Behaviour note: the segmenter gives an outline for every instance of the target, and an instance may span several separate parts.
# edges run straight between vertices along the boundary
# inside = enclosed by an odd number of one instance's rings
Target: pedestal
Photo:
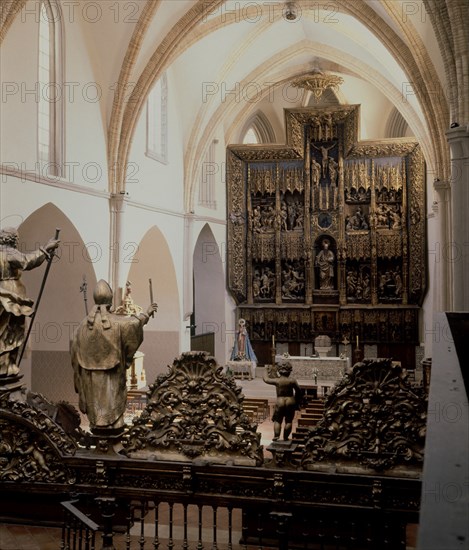
[[[250,380],[255,379],[256,362],[252,361],[227,361],[227,369],[230,369],[235,377],[238,376],[244,378],[245,373]]]
[[[4,376],[0,377],[0,396],[3,396],[5,394],[10,394],[10,399],[18,401],[19,400],[23,400],[25,387],[20,380],[24,377],[23,373],[10,376]]]
[[[352,362],[353,363],[352,366],[359,362],[362,362],[364,358],[364,352],[363,348],[361,348],[357,347],[353,349]]]
[[[270,444],[267,449],[273,456],[272,460],[270,464],[275,467],[280,467],[284,468],[287,467],[296,468],[298,465],[296,460],[293,455],[299,445],[291,440],[287,441],[275,441]]]

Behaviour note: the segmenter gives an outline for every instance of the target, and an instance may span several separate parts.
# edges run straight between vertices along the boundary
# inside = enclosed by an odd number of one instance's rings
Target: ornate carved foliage
[[[148,394],[148,404],[140,417],[134,423],[124,441],[125,454],[133,458],[151,459],[152,457],[184,461],[201,458],[218,463],[232,461],[236,464],[256,465],[262,463],[262,448],[260,444],[260,434],[256,432],[256,426],[250,423],[242,408],[243,397],[240,389],[231,378],[224,375],[214,359],[204,352],[188,352],[176,359],[167,375],[160,375],[150,388]]]
[[[370,236],[368,231],[359,231],[361,232],[347,233],[346,237],[347,249],[347,257],[352,260],[363,260],[371,258],[371,245]]]
[[[421,150],[416,142],[404,139],[358,142],[359,105],[337,107],[292,109],[286,111],[287,146],[230,146],[228,153],[228,252],[229,286],[240,306],[284,307],[292,301],[304,309],[336,305],[339,311],[352,304],[358,307],[385,305],[403,307],[420,304],[425,290],[425,246],[424,164]],[[318,239],[323,237],[334,243],[330,262],[318,262]],[[267,340],[270,327],[266,324],[257,333]],[[281,326],[280,314],[274,313],[275,326]],[[287,265],[297,265],[298,279]],[[372,331],[378,336],[374,343],[381,342],[380,331]],[[410,332],[418,330],[418,320]]]
[[[231,259],[228,276],[230,288],[239,301],[245,300],[247,296],[244,268],[246,264],[246,248],[245,244],[246,232],[246,225],[237,222],[244,216],[245,210],[245,187],[243,175],[243,162],[230,151],[228,153],[228,176],[230,181],[230,185],[228,189],[228,201],[230,212],[228,227],[228,253]]]
[[[305,447],[301,465],[306,469],[314,469],[316,462],[353,462],[377,470],[386,470],[401,464],[422,465],[426,422],[426,401],[422,390],[411,387],[406,378],[406,372],[400,365],[392,363],[390,359],[365,360],[355,365],[351,374],[345,376],[341,383],[337,385],[327,399],[323,419],[311,432]]]
[[[72,456],[76,450],[76,444],[63,430],[59,425],[42,410],[22,401],[9,400],[7,395],[3,395],[0,400],[0,481],[29,482],[62,482],[73,483],[74,475],[63,463],[61,458],[65,456]]]
[[[426,282],[425,257],[425,195],[424,191],[425,187],[425,167],[422,150],[418,148],[411,154],[410,173],[410,179],[412,183],[409,190],[409,284],[409,291],[410,299],[417,302],[422,300]]]

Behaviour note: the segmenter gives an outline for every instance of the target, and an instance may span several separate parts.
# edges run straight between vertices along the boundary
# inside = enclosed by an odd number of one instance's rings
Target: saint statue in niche
[[[322,241],[322,248],[316,257],[316,266],[319,267],[319,290],[330,290],[334,289],[334,266],[335,256],[333,251],[329,249],[330,244],[330,240],[325,237]]]

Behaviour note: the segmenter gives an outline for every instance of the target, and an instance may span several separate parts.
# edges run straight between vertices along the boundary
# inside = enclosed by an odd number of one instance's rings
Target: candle
[[[275,347],[275,337],[276,336],[272,335],[272,347]]]
[[[356,339],[356,345],[358,349],[359,346],[359,337],[357,334]]]

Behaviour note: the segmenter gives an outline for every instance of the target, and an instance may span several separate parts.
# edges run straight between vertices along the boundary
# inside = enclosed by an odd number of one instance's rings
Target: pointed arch
[[[158,311],[145,327],[145,334],[144,341],[140,349],[145,354],[144,367],[148,383],[152,383],[158,374],[165,372],[167,364],[171,364],[173,360],[180,352],[180,328],[181,324],[180,303],[180,298],[175,268],[170,249],[165,237],[159,228],[155,225],[146,232],[140,241],[137,249],[130,262],[127,278],[132,284],[132,295],[134,302],[146,310],[150,302],[149,285],[149,278],[151,278],[155,301],[158,305]]]
[[[248,132],[253,132],[257,139],[256,143],[261,144],[276,143],[277,141],[274,129],[265,114],[261,111],[258,111],[251,115],[244,125],[240,133],[240,143],[245,143],[245,139]]]
[[[39,306],[35,303],[37,311],[21,369],[25,374],[25,382],[35,391],[54,401],[66,400],[76,404],[78,400],[73,388],[73,375],[70,362],[69,347],[74,330],[85,316],[84,293],[80,291],[84,281],[87,283],[88,308],[93,304],[92,296],[96,281],[94,262],[98,260],[99,251],[90,244],[86,245],[78,229],[68,217],[56,206],[49,202],[32,212],[19,227],[19,249],[25,252],[34,250],[41,246],[54,236],[56,226],[60,229],[60,244],[57,255],[52,264]],[[43,266],[23,273],[22,280],[26,288],[27,296],[36,302],[44,275],[45,267]]]
[[[404,137],[408,136],[409,128],[408,124],[396,107],[394,107],[389,116],[387,121],[385,133],[385,138],[393,138]]]
[[[199,234],[194,248],[193,260],[194,296],[193,316],[195,327],[195,335],[213,332],[215,344],[215,357],[220,364],[224,364],[226,360],[225,351],[225,278],[223,264],[219,246],[209,224],[205,224]]]
[[[422,112],[424,124],[428,125],[429,140],[432,145],[432,154],[436,171],[441,173],[444,178],[449,170],[448,150],[444,133],[448,124],[448,114],[447,105],[443,102],[435,100],[434,95],[440,97],[441,86],[427,51],[409,23],[399,20],[396,12],[391,9],[389,3],[384,4],[387,14],[392,17],[397,30],[394,29],[369,6],[360,2],[356,5],[342,0],[337,4],[338,10],[354,17],[375,35],[407,75],[412,75],[415,85],[415,94]],[[110,163],[117,171],[112,180],[119,189],[123,188],[124,167],[127,161],[134,130],[144,101],[152,83],[170,63],[188,47],[192,41],[201,39],[204,34],[212,33],[217,29],[237,21],[236,15],[224,17],[222,22],[214,20],[213,24],[207,24],[201,33],[197,26],[207,12],[200,8],[200,0],[173,26],[155,51],[139,78],[138,83],[126,105],[121,131],[113,135],[119,141],[115,145],[116,159],[110,159]],[[186,207],[189,209],[193,194],[194,179],[187,169],[188,176],[187,180]],[[412,36],[418,48],[410,48],[401,35],[407,39]],[[213,10],[224,4],[224,0],[213,0],[210,6]],[[435,94],[428,94],[427,90],[436,87],[439,91]],[[186,159],[186,167],[192,165],[192,159]],[[181,42],[181,35],[184,31],[184,40]]]

